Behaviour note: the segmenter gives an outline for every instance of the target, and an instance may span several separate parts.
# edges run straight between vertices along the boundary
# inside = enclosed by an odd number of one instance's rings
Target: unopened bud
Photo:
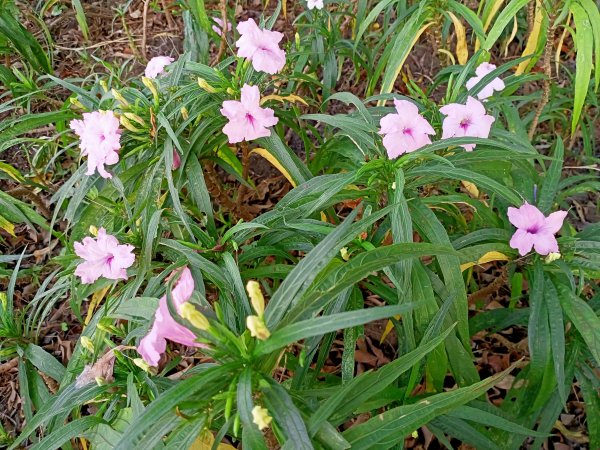
[[[255,337],[260,340],[265,340],[271,335],[265,323],[263,318],[255,315],[251,315],[247,317],[247,327],[249,330],[252,337]]]
[[[189,113],[186,107],[181,107],[181,109],[180,111],[182,116],[184,120],[187,120],[189,117]]]
[[[195,327],[201,330],[205,331],[209,329],[210,325],[208,319],[200,312],[195,308],[193,304],[186,302],[180,308],[180,313],[181,317],[188,321]]]
[[[128,120],[134,121],[141,126],[145,127],[146,126],[146,122],[139,116],[135,114],[130,112],[127,112],[123,114]]]
[[[123,95],[116,90],[112,88],[111,92],[113,96],[122,106],[126,108],[130,106],[126,99],[123,96]]]
[[[98,233],[98,228],[96,226],[92,225],[91,224],[89,228],[89,232],[92,236],[96,237]]]
[[[94,345],[92,341],[89,337],[85,336],[81,336],[80,340],[81,344],[82,347],[90,352],[90,353],[94,353]]]
[[[146,77],[142,77],[142,81],[145,86],[150,90],[153,96],[156,103],[158,103],[158,98],[159,98],[157,89],[154,83],[151,79]]]
[[[124,115],[119,118],[119,120],[121,125],[126,129],[132,132],[137,133],[143,131],[138,128],[136,128]]]
[[[204,79],[199,77],[198,79],[198,83],[199,87],[209,93],[215,93],[218,91],[213,87]]]
[[[249,296],[253,307],[258,316],[262,317],[264,313],[265,303],[263,295],[261,291],[260,285],[256,280],[251,280],[247,282],[246,288]]]

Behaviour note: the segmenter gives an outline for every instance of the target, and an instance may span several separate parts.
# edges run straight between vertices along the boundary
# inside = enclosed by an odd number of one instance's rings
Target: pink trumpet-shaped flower
[[[237,29],[241,35],[240,39],[235,43],[238,48],[238,56],[250,59],[255,70],[273,74],[278,73],[285,66],[286,58],[286,54],[278,45],[284,36],[282,33],[259,28],[252,18],[238,24]]]
[[[149,333],[141,340],[137,350],[145,361],[152,366],[157,366],[161,356],[166,351],[166,339],[186,346],[197,347],[202,347],[202,344],[195,342],[196,337],[192,331],[176,322],[172,317],[168,308],[166,295],[160,298],[158,308],[155,313],[155,320]],[[183,304],[188,302],[192,295],[195,285],[189,268],[185,267],[171,292],[173,304],[179,313]]]
[[[495,91],[502,91],[505,87],[503,80],[496,76],[490,83],[486,85],[481,89],[477,95],[478,99],[483,100],[488,98],[492,96]],[[485,62],[477,66],[476,72],[476,76],[470,79],[466,82],[466,86],[468,90],[472,89],[482,78],[491,72],[496,69],[496,65]]]
[[[174,60],[173,58],[165,56],[158,56],[152,58],[148,63],[145,69],[145,75],[147,78],[154,79],[159,75],[164,74],[164,68],[172,63]]]
[[[220,36],[222,36],[223,32],[223,21],[221,18],[215,17],[211,19],[217,24],[212,26],[213,31],[214,31]],[[226,32],[230,32],[232,28],[231,22],[227,21],[227,28]]]
[[[307,0],[307,8],[311,10],[315,8],[320,10],[321,9],[324,7],[324,3],[323,0]]]
[[[223,128],[223,132],[228,136],[229,143],[237,143],[244,140],[249,141],[262,137],[267,137],[271,135],[271,131],[267,128],[278,123],[278,118],[276,118],[272,109],[260,107],[260,93],[258,87],[245,84],[241,90],[241,101],[228,100],[223,102],[223,106],[220,111],[222,115],[230,120]]]
[[[94,283],[98,278],[102,277],[115,280],[122,279],[127,279],[126,269],[130,267],[135,261],[135,256],[132,252],[134,248],[132,245],[120,245],[118,241],[114,236],[107,234],[105,228],[99,228],[97,238],[85,237],[82,242],[75,242],[74,247],[76,255],[86,260],[79,264],[75,271],[75,275],[80,277],[82,283],[87,284]]]
[[[116,164],[119,159],[118,151],[120,148],[120,136],[119,121],[112,111],[96,111],[83,114],[83,120],[75,119],[70,122],[70,128],[80,137],[80,148],[83,156],[88,156],[88,164],[86,175],[93,175],[96,170],[104,178],[110,178],[113,176],[105,170],[104,165],[109,165]]]
[[[469,137],[487,138],[490,134],[491,126],[495,119],[491,116],[486,114],[486,110],[481,102],[469,96],[465,105],[455,103],[446,105],[440,108],[440,112],[447,116],[444,120],[442,126],[443,130],[442,139],[454,137]],[[466,144],[461,146],[467,151],[471,151],[475,148],[476,144]]]
[[[402,154],[412,152],[426,145],[431,144],[431,140],[428,135],[434,135],[435,131],[424,117],[420,115],[417,106],[410,102],[405,100],[393,99],[397,113],[393,114],[388,114],[381,119],[380,124],[381,129],[380,134],[384,135],[383,142],[385,148],[390,159],[396,158]]]
[[[559,251],[557,240],[554,236],[560,229],[567,214],[567,211],[559,211],[552,213],[547,217],[536,207],[525,202],[520,208],[508,207],[508,217],[510,221],[517,229],[511,239],[510,244],[512,248],[518,249],[520,255],[524,256],[534,248],[537,253],[541,255],[547,255],[550,253],[555,253]]]

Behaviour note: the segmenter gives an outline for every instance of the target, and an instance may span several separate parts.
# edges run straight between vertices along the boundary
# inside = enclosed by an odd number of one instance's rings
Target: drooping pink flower
[[[88,156],[88,164],[86,175],[92,175],[97,170],[100,175],[104,178],[110,178],[113,176],[107,172],[104,167],[105,164],[109,165],[116,164],[119,160],[118,150],[120,149],[120,136],[119,121],[112,111],[96,111],[83,114],[83,120],[75,119],[70,122],[70,127],[80,138],[80,148],[83,156]]]
[[[212,26],[213,31],[214,31],[220,36],[222,36],[223,32],[223,21],[221,18],[215,17],[211,19],[217,24]],[[226,32],[230,32],[232,28],[231,22],[227,21],[227,28]]]
[[[249,141],[262,137],[267,137],[271,135],[271,131],[267,128],[278,123],[278,119],[271,108],[260,108],[260,93],[258,87],[245,84],[241,90],[241,101],[228,100],[223,102],[223,106],[220,111],[222,115],[230,120],[223,128],[223,132],[228,136],[229,143],[237,143],[244,140]]]
[[[443,129],[442,139],[454,137],[469,137],[487,138],[490,134],[491,126],[495,119],[491,116],[486,114],[486,110],[481,102],[469,96],[465,105],[455,103],[446,105],[440,108],[440,112],[448,117],[444,119],[442,127]],[[471,151],[475,148],[476,144],[466,144],[461,146],[467,151]]]
[[[394,103],[397,113],[392,114],[388,114],[381,119],[380,124],[381,129],[380,134],[384,135],[383,142],[385,148],[390,159],[396,158],[402,154],[412,152],[426,145],[431,144],[431,140],[428,135],[434,135],[435,131],[424,117],[420,115],[417,106],[410,101],[394,99]]]
[[[76,267],[75,275],[80,277],[82,283],[87,284],[94,283],[98,278],[102,277],[115,280],[123,279],[127,279],[126,269],[130,267],[135,261],[135,256],[132,252],[135,246],[125,244],[121,245],[115,237],[106,233],[105,228],[99,228],[96,239],[89,237],[85,237],[82,242],[74,242],[74,248],[76,255],[85,260]]]
[[[282,33],[259,28],[252,18],[238,24],[237,29],[241,35],[240,39],[235,43],[238,48],[238,56],[250,59],[255,70],[273,74],[278,73],[285,66],[286,58],[286,54],[278,45],[284,36]]]
[[[537,253],[541,255],[547,255],[550,253],[555,253],[559,251],[557,240],[554,236],[560,229],[567,214],[567,211],[557,211],[546,217],[543,214],[538,208],[525,202],[520,208],[509,207],[507,212],[509,220],[517,229],[511,239],[510,244],[512,248],[518,249],[520,255],[524,256],[534,248]]]
[[[485,76],[496,69],[496,65],[485,62],[477,67],[475,77],[469,79],[466,83],[467,90],[470,90]],[[505,85],[502,79],[496,77],[488,84],[481,89],[477,95],[478,99],[483,100],[492,96],[495,91],[500,91],[504,89]]]
[[[307,8],[311,10],[315,8],[320,10],[321,9],[324,7],[324,3],[323,0],[307,0]]]
[[[145,75],[147,78],[154,79],[159,75],[164,74],[164,68],[172,63],[174,60],[173,58],[165,56],[158,56],[152,58],[148,63],[145,69]]]
[[[166,339],[186,346],[197,347],[202,347],[202,344],[195,342],[196,337],[192,331],[176,322],[172,317],[169,311],[166,295],[160,298],[158,307],[155,313],[155,320],[149,333],[141,340],[137,350],[145,361],[152,366],[157,366],[161,356],[166,351]],[[185,267],[171,292],[173,305],[179,313],[182,305],[188,302],[191,297],[194,290],[194,282],[189,268]]]

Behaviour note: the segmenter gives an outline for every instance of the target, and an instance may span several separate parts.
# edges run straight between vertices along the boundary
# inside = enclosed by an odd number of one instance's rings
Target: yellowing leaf
[[[476,199],[479,198],[480,193],[477,187],[474,183],[464,180],[462,180],[461,183],[465,189],[466,189],[470,196]]]
[[[483,264],[494,261],[508,261],[509,257],[504,254],[500,252],[495,251],[491,251],[486,253],[482,256],[475,262],[469,262],[461,265],[460,268],[462,272],[473,266]]]
[[[541,27],[543,22],[543,8],[538,0],[536,3],[536,9],[533,27],[531,32],[527,40],[526,46],[522,54],[524,56],[532,55],[535,51],[537,47],[540,36]],[[527,59],[529,60],[522,61],[518,66],[515,72],[515,75],[519,75],[523,73],[531,62],[531,59]]]
[[[215,440],[214,436],[209,432],[203,432],[192,444],[189,448],[189,450],[211,450]],[[216,450],[235,450],[235,447],[223,443],[219,443]]]
[[[97,291],[93,293],[91,302],[90,303],[88,311],[84,324],[87,325],[90,321],[93,315],[94,311],[96,307],[102,300],[110,288],[110,285],[104,288]]]
[[[26,182],[25,178],[23,176],[19,171],[19,170],[8,164],[0,161],[0,171],[1,171],[5,173],[13,179],[18,182],[22,183]]]
[[[261,156],[271,163],[275,168],[281,172],[292,185],[294,187],[296,187],[296,183],[294,180],[282,164],[267,150],[263,148],[256,148],[250,152],[255,153]]]
[[[567,34],[571,20],[572,14],[570,10],[564,27],[564,28],[557,45],[555,57],[555,69],[557,74],[559,72],[560,64],[560,57],[562,50],[563,44]]]
[[[469,55],[467,44],[465,28],[459,18],[456,17],[452,12],[448,11],[448,13],[454,25],[456,33],[456,53],[459,64],[463,65],[467,63]]]
[[[328,222],[326,214],[322,211],[320,213],[321,221],[324,222]]]
[[[504,52],[505,58],[508,54],[509,46],[510,44],[514,39],[518,31],[518,22],[516,14],[513,18],[513,28],[511,34],[508,39],[507,38],[505,45]]]
[[[380,340],[380,344],[383,343],[385,339],[392,330],[394,325],[392,321],[388,319],[384,332],[383,332]],[[397,320],[400,320],[401,316],[400,315],[396,315],[393,317]]]
[[[292,94],[285,96],[281,96],[273,94],[261,98],[260,103],[261,105],[270,100],[275,100],[283,103],[287,102],[294,103],[298,102],[308,106],[305,100],[297,95]]]
[[[14,232],[15,226],[9,221],[1,215],[0,216],[0,229],[3,229],[8,232],[11,236],[16,237],[15,233]]]

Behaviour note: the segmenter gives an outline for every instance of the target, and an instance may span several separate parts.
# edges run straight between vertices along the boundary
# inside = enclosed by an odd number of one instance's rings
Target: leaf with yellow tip
[[[261,156],[271,163],[277,170],[284,175],[286,179],[290,182],[293,187],[296,187],[296,183],[289,173],[281,163],[269,151],[264,148],[256,148],[251,151],[251,153],[255,153]]]
[[[8,232],[11,236],[16,237],[15,232],[14,234],[15,226],[14,224],[13,224],[1,215],[0,216],[0,229],[3,229]]]
[[[486,253],[482,256],[475,262],[469,262],[461,265],[460,268],[462,272],[473,266],[483,264],[494,261],[508,261],[509,257],[504,254],[500,252],[495,251],[491,251]]]
[[[538,45],[540,37],[544,11],[539,1],[537,1],[534,22],[531,32],[527,40],[526,46],[521,56],[529,56],[534,54]],[[532,63],[531,59],[527,59],[519,64],[515,72],[515,75],[520,75],[525,72],[526,68]]]
[[[392,321],[388,320],[384,331],[380,339],[380,343],[381,345],[392,330],[394,325]],[[396,315],[393,317],[397,320],[400,320],[401,316],[400,315]]]
[[[459,64],[463,65],[467,63],[469,55],[466,37],[465,29],[462,23],[458,17],[457,18],[452,12],[448,11],[448,15],[449,15],[454,25],[456,33],[456,53]]]

